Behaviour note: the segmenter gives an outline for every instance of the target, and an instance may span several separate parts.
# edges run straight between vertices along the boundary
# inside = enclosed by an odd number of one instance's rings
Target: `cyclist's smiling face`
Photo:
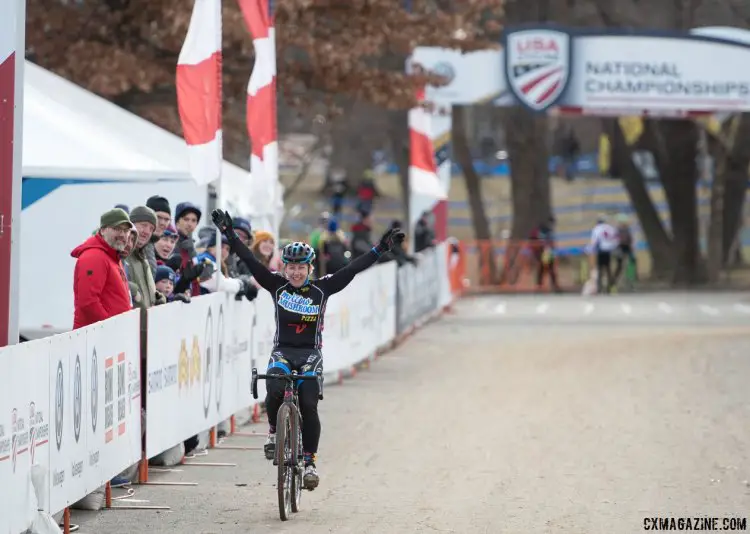
[[[307,264],[289,263],[284,266],[284,274],[291,284],[295,287],[299,287],[303,286],[312,270],[312,266]]]

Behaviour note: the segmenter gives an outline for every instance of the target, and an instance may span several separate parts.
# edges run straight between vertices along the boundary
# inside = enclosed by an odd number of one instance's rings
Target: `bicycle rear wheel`
[[[303,463],[303,454],[301,424],[301,418],[297,409],[290,410],[293,419],[290,443],[295,444],[294,466],[292,467],[291,486],[291,509],[294,514],[300,511],[300,505],[303,486],[303,474],[304,470]]]
[[[284,403],[280,408],[277,417],[276,448],[276,459],[278,471],[277,488],[280,518],[283,521],[288,520],[291,513],[293,468],[296,458],[296,453],[295,448],[292,444],[292,413],[288,404]]]

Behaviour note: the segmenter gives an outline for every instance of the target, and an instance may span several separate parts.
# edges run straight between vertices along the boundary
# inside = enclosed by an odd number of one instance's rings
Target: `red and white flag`
[[[220,179],[223,159],[222,148],[222,25],[221,0],[195,0],[189,28],[178,59],[176,78],[178,109],[185,140],[189,148],[189,157],[191,174],[197,183],[204,184]]]
[[[268,0],[237,0],[247,27],[252,36],[255,52],[255,64],[251,74],[247,88],[247,127],[252,149],[251,158],[251,168],[256,215],[263,219],[270,219],[264,223],[274,225],[274,220],[278,188],[278,163],[276,89],[276,61],[275,30]]]
[[[409,181],[410,181],[410,193],[438,200],[446,199],[447,194],[438,177],[432,137],[431,113],[419,105],[409,111],[408,120],[410,143]],[[417,96],[419,102],[423,102],[425,94],[423,89],[418,91]]]

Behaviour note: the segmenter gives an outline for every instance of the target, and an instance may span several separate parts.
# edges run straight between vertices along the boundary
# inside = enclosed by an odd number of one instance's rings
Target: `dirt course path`
[[[444,532],[467,533],[643,533],[644,516],[750,516],[750,423],[750,329],[743,327],[670,327],[504,326],[496,320],[472,318],[472,301],[461,302],[456,313],[429,326],[343,386],[329,387],[321,406],[323,433],[319,462],[321,488],[303,495],[303,511],[286,524],[278,521],[273,470],[260,451],[214,451],[198,461],[237,462],[237,468],[182,467],[180,472],[151,476],[158,480],[197,481],[198,487],[137,487],[136,498],[173,507],[169,512],[146,511],[74,512],[73,522],[81,524],[81,532],[118,534],[184,532],[192,534],[245,533],[385,533]],[[260,446],[263,439],[232,437],[226,444]],[[253,425],[261,433],[266,425]]]

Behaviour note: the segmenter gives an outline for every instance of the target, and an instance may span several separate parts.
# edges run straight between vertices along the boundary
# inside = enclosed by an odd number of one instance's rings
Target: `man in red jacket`
[[[130,293],[125,273],[121,262],[120,253],[126,246],[128,237],[133,226],[126,212],[118,207],[101,215],[99,231],[71,252],[71,256],[77,259],[74,271],[74,329],[78,329],[123,313],[131,309]]]

